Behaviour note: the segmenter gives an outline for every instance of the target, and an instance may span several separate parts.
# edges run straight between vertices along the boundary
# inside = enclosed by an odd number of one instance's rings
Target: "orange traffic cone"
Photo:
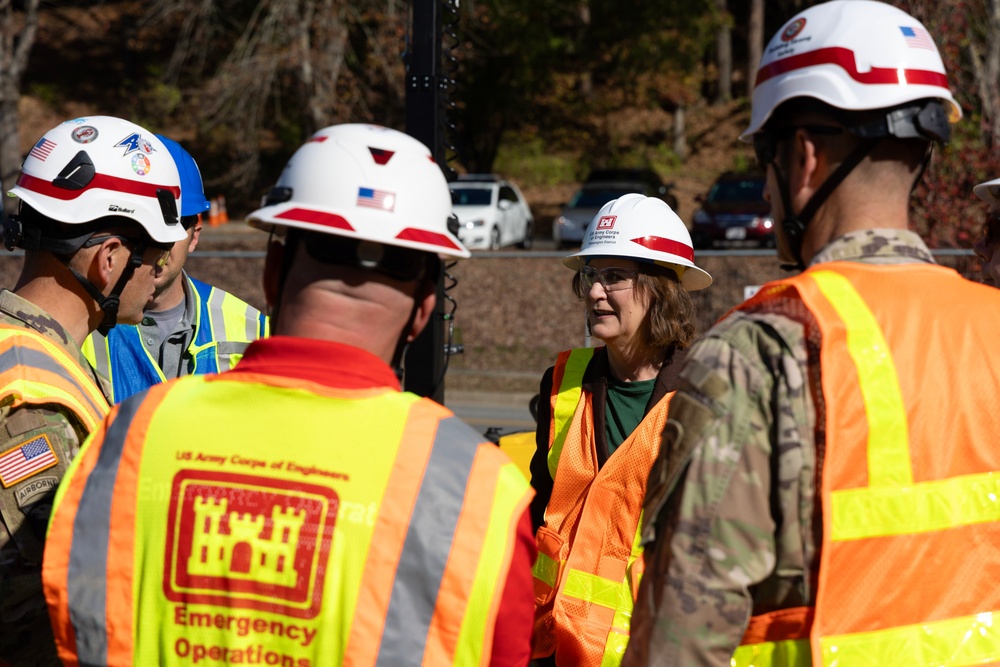
[[[229,220],[227,211],[225,197],[219,194],[218,200],[219,224],[226,224]]]
[[[208,214],[208,218],[209,226],[217,226],[220,224],[219,219],[219,207],[217,201],[213,198],[210,202],[210,206]]]

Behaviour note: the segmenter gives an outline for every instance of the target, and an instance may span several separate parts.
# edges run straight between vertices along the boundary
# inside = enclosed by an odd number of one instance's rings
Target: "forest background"
[[[318,128],[341,122],[372,122],[403,129],[410,6],[402,0],[209,0],[83,1],[0,0],[0,179],[11,185],[25,154],[45,131],[66,118],[97,114],[119,115],[183,142],[199,162],[209,193],[225,193],[232,217],[254,208],[295,148]],[[445,3],[445,46],[451,110],[451,167],[458,171],[499,173],[520,183],[535,211],[540,233],[580,179],[596,166],[650,166],[677,187],[682,218],[689,221],[695,195],[706,190],[719,171],[752,169],[752,151],[735,138],[749,118],[749,88],[764,42],[799,10],[814,3],[797,0],[465,0],[459,4]],[[933,247],[969,247],[979,232],[984,207],[971,194],[972,185],[1000,175],[996,144],[1000,139],[1000,0],[895,0],[895,4],[922,21],[936,40],[964,115],[947,149],[937,153],[915,197],[913,224]]]

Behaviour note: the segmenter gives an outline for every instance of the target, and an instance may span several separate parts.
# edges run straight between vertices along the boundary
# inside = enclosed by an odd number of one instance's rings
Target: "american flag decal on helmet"
[[[935,51],[935,46],[931,38],[924,29],[918,26],[900,26],[900,30],[907,44],[911,48],[920,48]]]
[[[390,192],[370,188],[360,187],[358,191],[357,205],[391,212],[394,210],[395,198],[395,194]]]
[[[33,146],[29,153],[30,156],[43,161],[47,158],[56,146],[56,143],[44,137],[43,137]]]

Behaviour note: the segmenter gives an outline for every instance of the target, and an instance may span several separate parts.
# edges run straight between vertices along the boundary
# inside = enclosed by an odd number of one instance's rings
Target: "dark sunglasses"
[[[793,125],[761,131],[753,135],[753,147],[758,164],[761,168],[765,168],[775,160],[778,142],[792,136],[797,130],[802,129],[815,134],[828,135],[837,135],[844,132],[846,128],[824,125]]]

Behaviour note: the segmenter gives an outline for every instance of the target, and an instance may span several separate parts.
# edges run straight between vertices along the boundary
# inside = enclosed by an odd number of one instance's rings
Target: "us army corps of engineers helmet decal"
[[[164,590],[167,598],[173,602],[206,604],[258,610],[300,618],[313,618],[319,613],[324,578],[338,506],[338,496],[332,489],[259,476],[182,469],[174,478],[171,493],[164,576]]]

